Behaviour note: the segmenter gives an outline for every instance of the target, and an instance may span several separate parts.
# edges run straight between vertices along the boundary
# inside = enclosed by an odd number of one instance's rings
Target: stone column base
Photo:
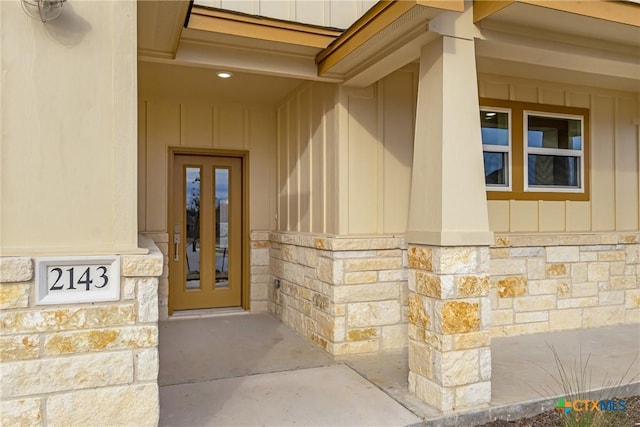
[[[450,247],[410,246],[408,253],[410,270],[409,277],[409,303],[408,307],[409,329],[409,391],[423,401],[443,411],[449,411],[486,405],[491,400],[491,363],[489,327],[490,311],[488,266],[489,262],[489,247]]]

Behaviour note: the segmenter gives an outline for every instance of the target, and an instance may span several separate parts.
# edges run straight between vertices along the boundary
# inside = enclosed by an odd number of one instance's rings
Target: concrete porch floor
[[[270,315],[241,313],[228,315],[177,318],[160,322],[160,426],[246,426],[253,425],[342,426],[461,425],[470,426],[501,418],[510,420],[550,409],[554,404],[552,397],[563,395],[562,390],[553,380],[558,377],[552,347],[567,370],[573,370],[576,363],[589,357],[590,385],[591,390],[609,389],[623,382],[614,392],[618,397],[640,394],[640,325],[630,325],[492,339],[492,401],[489,407],[457,413],[444,414],[413,397],[408,391],[407,349],[379,354],[333,358]],[[610,390],[594,394],[594,398],[613,397]]]

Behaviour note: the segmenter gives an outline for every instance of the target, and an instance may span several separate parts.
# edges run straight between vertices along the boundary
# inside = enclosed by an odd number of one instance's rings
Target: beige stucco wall
[[[357,89],[326,84],[311,83],[304,85],[281,104],[278,110],[279,230],[339,234],[401,234],[406,230],[412,165],[417,66],[410,66],[395,72],[370,87]]]
[[[25,15],[19,1],[1,1],[0,5],[1,39],[1,167],[0,176],[2,212],[0,228],[2,255],[117,253],[135,251],[137,247],[136,202],[136,2],[82,1],[66,2],[62,16],[46,24]]]
[[[638,94],[528,80],[481,74],[479,78],[479,93],[481,97],[586,108],[591,110],[591,200],[583,202],[575,201],[488,201],[491,229],[497,232],[539,232],[630,231],[639,229],[640,183],[638,137],[639,114],[638,109]]]

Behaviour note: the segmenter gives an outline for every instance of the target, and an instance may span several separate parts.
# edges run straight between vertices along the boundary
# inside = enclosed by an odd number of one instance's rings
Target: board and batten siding
[[[227,150],[249,150],[250,206],[250,229],[255,230],[273,229],[275,224],[275,182],[276,158],[275,153],[276,117],[274,108],[228,103],[204,103],[197,101],[162,99],[145,100],[142,96],[139,103],[138,187],[138,218],[140,232],[167,232],[168,177],[169,147],[194,147]]]
[[[406,231],[412,163],[417,67],[408,67],[395,72],[368,88],[356,89],[327,84],[311,83],[303,85],[278,108],[278,146],[279,230],[347,235],[380,234],[402,234]]]
[[[303,84],[283,101],[277,108],[277,163],[278,167],[277,186],[278,203],[277,226],[279,231],[288,231],[322,233],[337,233],[336,220],[337,201],[336,156],[337,139],[336,130],[336,107],[337,85],[316,82]]]
[[[491,230],[495,232],[585,232],[630,231],[639,229],[640,192],[640,156],[638,144],[639,136],[638,94],[601,89],[573,86],[523,79],[481,74],[479,78],[479,97],[584,108],[590,109],[591,196],[589,201],[547,201],[489,200],[488,205]]]
[[[195,5],[210,7],[264,17],[334,28],[345,29],[350,26],[369,9],[376,4],[378,0],[284,0],[280,1],[268,0],[196,0]]]

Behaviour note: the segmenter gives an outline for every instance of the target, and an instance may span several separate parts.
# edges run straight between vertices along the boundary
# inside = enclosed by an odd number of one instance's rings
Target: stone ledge
[[[635,244],[640,243],[640,233],[636,232],[613,232],[605,233],[596,232],[592,233],[534,233],[521,234],[513,233],[496,233],[494,244],[490,247],[495,248],[518,247],[555,246],[577,246],[600,245]]]
[[[31,257],[0,257],[0,283],[19,282],[25,282],[30,281],[33,277],[33,263]]]
[[[288,232],[281,232],[273,231],[269,233],[269,240],[273,242],[330,251],[376,250],[393,249],[408,249],[403,237],[374,235],[370,236],[360,236],[356,237],[348,236],[340,236],[321,234],[311,234]]]
[[[142,232],[140,235],[148,238],[152,240],[157,244],[158,243],[168,243],[169,241],[169,233],[161,232]]]
[[[122,255],[121,260],[122,276],[127,277],[157,277],[162,275],[164,263],[164,256],[156,244],[148,237],[141,235],[139,237],[139,247],[148,249],[150,253],[143,255]]]
[[[269,234],[272,233],[268,230],[252,230],[250,233],[250,240],[253,241],[268,241],[269,239]]]

